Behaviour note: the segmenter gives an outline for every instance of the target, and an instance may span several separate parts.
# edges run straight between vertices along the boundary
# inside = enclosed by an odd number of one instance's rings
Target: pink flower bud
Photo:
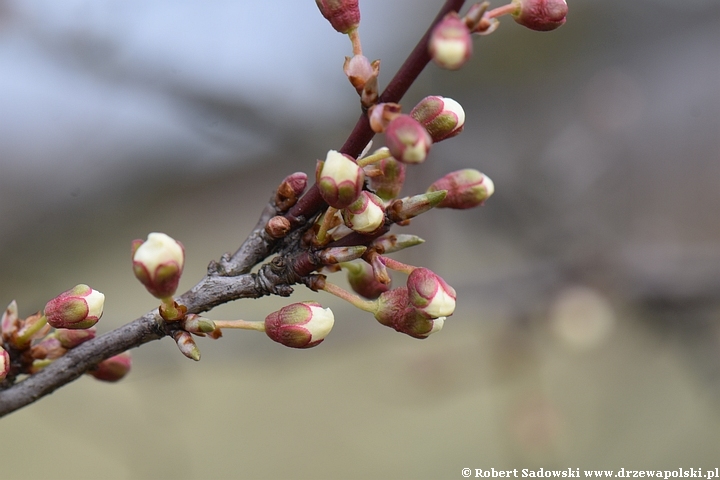
[[[79,330],[65,329],[57,329],[54,333],[54,335],[63,347],[67,349],[75,348],[77,346],[89,340],[93,339],[96,335],[96,331],[95,327],[91,327],[91,328]]]
[[[379,282],[375,275],[373,269],[366,261],[361,261],[345,264],[344,267],[347,271],[347,276],[348,282],[354,291],[365,298],[370,299],[376,299],[383,293],[389,290],[389,285]]]
[[[324,162],[319,161],[316,170],[316,181],[321,195],[324,201],[334,208],[341,209],[353,203],[359,197],[364,185],[364,172],[352,158],[330,149]]]
[[[391,121],[388,125],[386,131],[386,143],[391,155],[397,160],[409,164],[416,164],[424,162],[432,143],[432,139],[424,127],[414,119],[408,115],[400,115]]]
[[[432,318],[436,318],[450,316],[454,312],[456,300],[456,291],[450,286],[439,276],[430,270],[422,267],[414,270],[408,277],[407,284],[409,301],[411,305]]]
[[[400,287],[389,291],[383,292],[378,299],[378,308],[375,314],[375,318],[382,324],[392,328],[401,333],[404,333],[415,338],[423,339],[431,334],[440,330],[444,323],[445,317],[432,318],[412,306],[409,301],[408,289],[404,287]]]
[[[409,114],[422,125],[423,125],[428,132],[435,143],[454,136],[460,133],[464,129],[465,113],[461,105],[453,99],[436,96],[428,96],[416,105]]]
[[[455,70],[460,68],[470,57],[472,53],[472,40],[470,31],[464,21],[460,19],[456,12],[451,12],[446,15],[444,19],[437,24],[433,30],[429,42],[429,53],[433,61],[439,66],[446,69]]]
[[[284,212],[291,208],[297,201],[306,189],[307,183],[307,175],[303,172],[295,172],[285,178],[278,188],[275,195],[275,205],[280,212]]]
[[[377,79],[380,69],[380,61],[376,60],[371,63],[368,58],[363,55],[355,55],[352,57],[345,57],[343,68],[345,74],[350,82],[356,90],[358,94],[362,95],[364,90],[373,88],[377,91]]]
[[[395,118],[401,114],[401,106],[396,103],[380,103],[372,106],[368,111],[368,118],[371,129],[376,133],[383,133],[386,129],[388,124]]]
[[[0,383],[6,378],[10,371],[11,363],[10,357],[8,352],[0,345]]]
[[[70,290],[66,291],[47,303],[45,307],[44,314],[47,319],[48,324],[55,328],[84,329],[91,327],[96,324],[102,315],[105,296],[101,293],[93,289],[86,285],[80,284]]]
[[[323,16],[329,21],[334,29],[340,33],[346,34],[357,28],[360,22],[360,13],[358,0],[316,0],[316,3]]]
[[[437,180],[428,188],[427,192],[446,190],[447,194],[443,201],[438,204],[438,208],[466,209],[475,207],[483,204],[494,192],[494,185],[491,179],[477,170],[471,169],[464,169],[452,172]]]
[[[163,233],[150,233],[146,241],[138,240],[133,241],[133,270],[135,275],[151,294],[157,298],[164,299],[172,296],[176,290],[184,267],[184,248],[181,243]]]
[[[273,340],[286,346],[294,348],[308,348],[316,346],[323,341],[333,327],[334,319],[332,311],[328,308],[323,308],[318,302],[303,302],[289,305],[268,315],[265,320],[265,333]]]
[[[116,382],[123,378],[131,370],[132,362],[130,352],[123,352],[100,362],[95,369],[88,371],[89,374],[99,380],[109,382]]]
[[[352,204],[342,210],[342,215],[346,226],[354,231],[366,234],[371,234],[377,231],[384,225],[385,219],[385,213],[382,200],[376,195],[367,191],[362,191],[360,197]]]
[[[516,10],[511,14],[516,22],[530,29],[538,31],[548,31],[556,29],[565,23],[568,7],[565,0],[512,0],[512,4],[516,6]]]
[[[406,167],[404,164],[391,157],[387,157],[373,166],[378,170],[377,175],[368,176],[369,187],[374,190],[378,197],[386,201],[396,198],[399,194],[405,181]]]

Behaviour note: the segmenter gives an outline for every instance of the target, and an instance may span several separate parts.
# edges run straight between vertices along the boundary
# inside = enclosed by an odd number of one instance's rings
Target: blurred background
[[[107,385],[85,377],[0,421],[1,479],[461,478],[461,468],[638,469],[716,468],[720,441],[720,59],[720,3],[716,0],[569,0],[568,24],[551,33],[531,32],[504,18],[494,35],[476,38],[473,58],[459,73],[429,66],[402,102],[407,109],[430,93],[455,98],[468,115],[463,135],[435,146],[427,163],[409,169],[404,194],[418,193],[447,171],[475,167],[493,178],[497,191],[482,209],[430,212],[399,231],[421,235],[427,242],[395,257],[434,270],[458,290],[458,307],[441,332],[422,342],[380,326],[371,316],[299,285],[293,297],[234,302],[211,311],[209,318],[258,320],[292,301],[314,299],[335,310],[336,326],[322,346],[305,352],[287,349],[254,332],[228,332],[218,341],[199,339],[202,362],[187,361],[169,338],[135,349],[133,372],[119,384]],[[341,146],[359,115],[359,100],[340,69],[351,44],[325,22],[312,1],[232,2],[109,0],[0,0],[0,304],[16,299],[23,318],[42,308],[47,300],[81,282],[106,293],[105,313],[98,330],[106,332],[158,306],[131,274],[130,241],[160,230],[184,242],[187,259],[181,290],[190,289],[203,275],[208,262],[239,247],[279,180],[292,171],[314,172],[315,160]],[[382,60],[380,83],[382,89],[433,18],[442,1],[361,0],[363,53]]]

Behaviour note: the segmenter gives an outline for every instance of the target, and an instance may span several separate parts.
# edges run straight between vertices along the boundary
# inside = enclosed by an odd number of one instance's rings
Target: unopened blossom
[[[407,284],[409,302],[417,309],[432,318],[436,318],[449,316],[453,314],[456,302],[456,291],[439,276],[427,268],[420,267],[413,270],[408,277]]]
[[[360,13],[358,0],[316,0],[316,3],[321,13],[331,24],[334,29],[340,33],[348,33],[357,28],[360,22]]]
[[[447,191],[447,195],[437,206],[437,208],[466,209],[475,207],[483,204],[494,192],[494,184],[491,179],[482,173],[474,169],[464,169],[452,172],[435,181],[426,191],[430,192],[443,190]]]
[[[129,352],[123,352],[100,362],[94,369],[88,371],[87,373],[99,380],[109,382],[116,382],[123,378],[131,370],[132,362],[131,356]]]
[[[432,144],[432,138],[424,127],[416,120],[410,116],[403,114],[392,120],[388,125],[385,132],[386,138],[386,144],[392,156],[399,161],[408,164],[416,164],[424,162]]]
[[[183,271],[185,255],[183,245],[164,233],[150,233],[146,241],[138,240],[133,241],[133,270],[135,275],[151,294],[160,299],[165,299],[173,296],[176,291]]]
[[[350,157],[334,150],[330,150],[324,162],[319,161],[316,170],[316,180],[320,194],[325,202],[332,207],[339,209],[344,208],[351,204],[359,197],[363,187],[365,178],[363,169]]]
[[[365,298],[370,299],[376,299],[384,292],[389,291],[389,285],[381,282],[377,278],[371,265],[364,261],[360,261],[344,264],[343,266],[347,271],[347,276],[348,282],[353,291]]]
[[[472,39],[471,34],[466,24],[454,11],[445,16],[445,18],[438,23],[433,30],[429,42],[429,53],[433,61],[439,66],[446,69],[454,70],[458,69],[467,62],[472,53]]]
[[[376,195],[367,191],[362,191],[358,199],[346,208],[342,210],[342,214],[345,225],[354,231],[369,234],[378,231],[383,225],[385,221],[385,213],[382,200]]]
[[[57,328],[84,329],[91,327],[96,324],[102,315],[105,296],[101,293],[83,284],[81,284],[61,294],[47,303],[44,310],[44,315],[47,319],[47,323],[53,327]]]
[[[465,112],[461,105],[456,101],[450,98],[438,96],[428,96],[421,101],[411,110],[410,115],[412,117],[425,127],[432,139],[435,143],[454,136],[463,131],[465,120]]]
[[[307,174],[303,172],[296,172],[287,176],[281,183],[276,191],[275,198],[275,205],[280,212],[285,212],[295,204],[305,190],[307,185]]]
[[[0,345],[0,382],[4,380],[10,372],[11,364],[11,360],[8,352]]]
[[[375,318],[382,324],[413,337],[422,339],[440,330],[444,323],[445,317],[440,317],[434,318],[417,309],[410,303],[408,287],[399,287],[382,293],[377,300],[377,308],[375,314]]]
[[[566,21],[566,17],[568,10],[567,3],[563,0],[512,0],[512,3],[517,9],[511,14],[516,22],[530,29],[538,31],[548,31],[553,30],[563,25]]]
[[[334,314],[329,308],[323,308],[319,303],[310,301],[291,304],[267,316],[264,323],[266,334],[273,340],[286,346],[294,348],[308,348],[316,346],[324,340],[331,330],[334,324]]]
[[[95,327],[84,329],[66,329],[62,328],[58,329],[54,332],[54,336],[64,348],[69,349],[73,348],[89,340],[93,339],[96,335],[96,331]]]

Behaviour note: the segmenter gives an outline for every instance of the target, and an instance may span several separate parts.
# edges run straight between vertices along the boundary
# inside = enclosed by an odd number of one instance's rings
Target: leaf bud
[[[431,34],[428,46],[430,55],[433,61],[439,66],[446,69],[453,70],[459,69],[470,57],[472,53],[472,40],[470,31],[464,21],[460,19],[456,12],[450,12],[436,25]]]
[[[514,20],[519,24],[536,31],[548,31],[553,30],[563,25],[566,21],[566,17],[568,10],[567,3],[563,0],[512,0],[512,4],[517,8],[512,14]]]
[[[17,303],[14,299],[6,308],[0,321],[0,331],[2,334],[2,341],[9,341],[20,327],[20,320],[18,316],[18,310]]]
[[[372,241],[368,248],[372,248],[380,254],[388,254],[397,252],[404,249],[424,243],[423,239],[415,235],[407,234],[387,234]]]
[[[201,357],[199,348],[193,338],[191,334],[185,331],[174,331],[173,336],[179,349],[184,356],[195,361],[199,361]]]
[[[152,295],[160,299],[172,297],[176,290],[183,270],[185,257],[183,245],[164,233],[150,233],[146,241],[138,240],[133,241],[133,270],[137,279],[141,282]]]
[[[99,380],[109,382],[115,382],[120,380],[131,370],[132,360],[130,353],[126,351],[102,361],[93,369],[87,373]]]
[[[316,180],[320,194],[325,202],[337,209],[342,209],[353,203],[359,197],[363,187],[365,178],[363,169],[350,157],[334,150],[329,150],[325,162],[319,161],[316,170]]]
[[[445,197],[447,192],[443,190],[438,191],[429,192],[393,201],[387,211],[391,220],[397,223],[408,220],[428,211],[438,205]]]
[[[398,116],[389,123],[386,129],[386,144],[391,154],[396,160],[408,164],[416,164],[424,162],[432,144],[432,138],[424,127],[416,120],[410,116],[404,114]]]
[[[364,246],[344,246],[342,247],[333,247],[327,248],[319,252],[318,255],[324,266],[337,264],[343,262],[349,262],[361,257],[368,248]]]
[[[405,180],[406,170],[406,166],[392,157],[389,157],[381,160],[373,166],[378,174],[371,176],[367,174],[369,187],[384,201],[388,201],[397,197],[401,190]]]
[[[385,219],[385,212],[382,200],[376,195],[367,191],[362,191],[359,198],[349,206],[342,210],[342,215],[345,225],[354,231],[365,234],[371,234],[378,231],[384,225]]]
[[[273,217],[269,219],[265,227],[265,232],[272,238],[277,239],[285,237],[289,233],[291,229],[291,225],[289,220],[283,216],[278,215]]]
[[[268,315],[264,322],[266,334],[273,340],[286,346],[294,348],[308,348],[316,346],[324,340],[334,325],[334,316],[330,308],[323,308],[318,302],[308,302],[294,303]]]
[[[411,111],[409,115],[423,125],[428,132],[435,143],[454,136],[463,131],[465,120],[465,112],[461,105],[456,101],[450,98],[435,96],[428,96],[418,103]]]
[[[475,169],[462,169],[448,174],[437,180],[428,188],[427,192],[446,190],[448,195],[437,205],[438,208],[467,209],[482,205],[494,192],[494,184],[490,178]]]
[[[275,195],[275,205],[279,212],[284,212],[290,209],[304,192],[307,185],[307,175],[303,172],[296,172],[287,176],[279,186]]]
[[[81,284],[61,294],[47,303],[45,307],[44,314],[47,319],[48,324],[55,328],[84,329],[91,327],[96,324],[102,315],[105,296],[101,293],[83,284]]]

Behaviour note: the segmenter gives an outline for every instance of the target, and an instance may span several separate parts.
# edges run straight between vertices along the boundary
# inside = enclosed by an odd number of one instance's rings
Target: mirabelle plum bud
[[[93,339],[96,335],[96,331],[95,326],[87,329],[57,329],[54,333],[54,337],[60,342],[61,346],[67,349],[75,348],[77,346],[89,340]]]
[[[456,101],[450,98],[435,96],[428,96],[416,105],[409,114],[427,130],[434,143],[456,136],[463,130],[465,121],[465,112],[461,105]]]
[[[382,324],[394,329],[400,333],[404,333],[415,338],[422,339],[441,329],[444,323],[445,317],[432,318],[412,306],[409,301],[408,289],[404,286],[381,293],[377,300],[377,309],[375,313],[375,318]]]
[[[373,268],[366,261],[362,261],[344,264],[343,266],[347,271],[347,278],[349,284],[354,291],[363,297],[372,300],[377,298],[384,292],[389,291],[389,285],[379,282],[375,275]]]
[[[439,66],[446,69],[453,70],[459,69],[470,57],[472,53],[472,40],[470,31],[464,21],[460,19],[456,12],[446,14],[445,18],[438,23],[433,30],[429,42],[429,53],[433,61]]]
[[[171,298],[177,289],[184,265],[184,248],[181,243],[163,233],[150,233],[146,241],[138,240],[133,241],[133,270],[135,275],[151,294],[157,298],[164,299]]]
[[[454,312],[456,301],[456,291],[450,286],[439,276],[427,268],[420,267],[413,270],[408,277],[407,284],[409,301],[411,305],[431,318],[436,318],[450,316]]]
[[[416,120],[410,116],[404,114],[398,116],[389,123],[386,129],[386,144],[392,156],[399,161],[408,164],[418,164],[424,162],[432,144],[432,138],[424,127]]]
[[[51,300],[46,304],[44,312],[48,324],[55,328],[84,329],[91,327],[96,324],[102,315],[105,296],[101,293],[93,289],[86,285],[80,284]]]
[[[427,192],[446,190],[448,195],[437,205],[437,208],[467,209],[482,205],[494,192],[494,184],[491,179],[482,173],[474,169],[464,169],[452,172],[437,180],[428,188]]]
[[[116,382],[123,378],[131,370],[132,362],[131,356],[129,352],[123,352],[100,362],[95,369],[88,371],[88,374],[99,380],[109,382]]]
[[[334,324],[334,316],[330,308],[323,308],[318,302],[302,302],[289,305],[267,316],[264,323],[266,334],[273,340],[286,346],[294,348],[308,348],[316,346],[324,340],[331,330]]]
[[[346,226],[354,231],[366,234],[371,234],[377,231],[384,225],[385,217],[385,213],[382,200],[376,195],[367,191],[362,191],[358,199],[352,204],[342,210],[342,215]]]
[[[334,150],[330,150],[324,162],[319,161],[316,170],[316,180],[320,194],[325,202],[332,207],[339,209],[345,208],[351,204],[359,197],[363,187],[365,178],[363,169],[350,157]]]
[[[1,345],[0,348],[0,382],[4,380],[10,372],[11,362],[9,354]]]
[[[360,13],[358,0],[316,0],[316,3],[323,16],[329,21],[334,29],[340,33],[346,34],[357,28],[360,22]]]
[[[566,21],[566,17],[568,10],[567,3],[563,0],[512,0],[512,4],[517,8],[512,14],[514,20],[519,24],[536,31],[548,31],[553,30],[563,25]]]

